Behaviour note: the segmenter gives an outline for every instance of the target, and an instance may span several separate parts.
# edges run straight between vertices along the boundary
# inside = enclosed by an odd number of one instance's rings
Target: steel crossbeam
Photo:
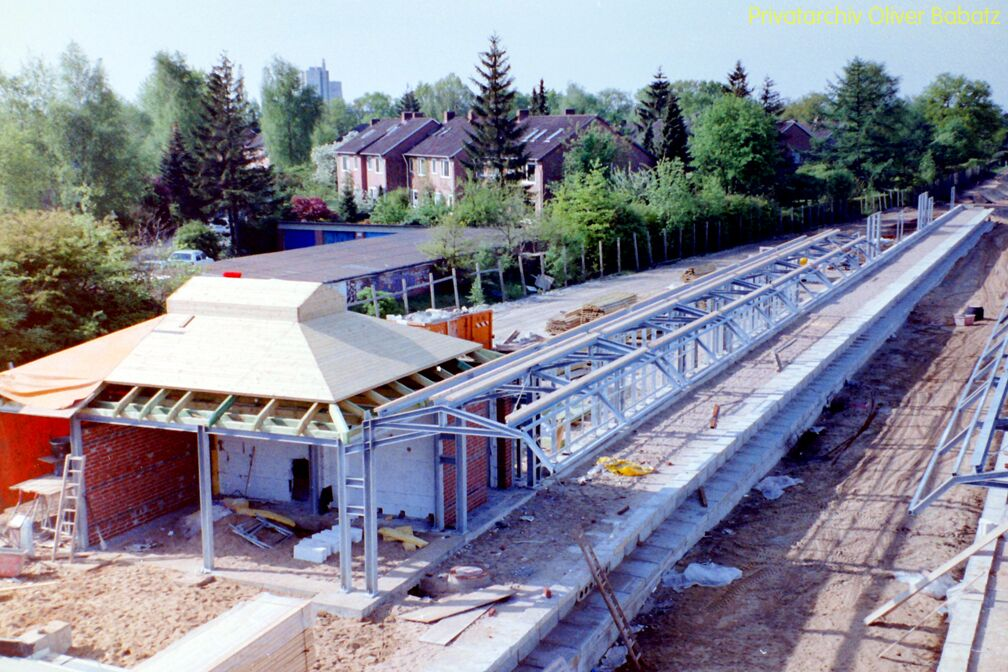
[[[926,467],[909,507],[910,513],[918,513],[938,499],[951,488],[959,484],[986,487],[1008,487],[1008,472],[1000,468],[990,451],[996,431],[1008,429],[1008,415],[1005,411],[1005,405],[1008,400],[1008,301],[992,325],[991,333],[977,361]],[[950,474],[938,482],[938,470],[943,466],[950,466]]]

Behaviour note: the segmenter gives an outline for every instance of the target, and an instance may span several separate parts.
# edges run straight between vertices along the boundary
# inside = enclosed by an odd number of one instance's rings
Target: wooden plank
[[[111,414],[115,417],[119,417],[123,411],[133,400],[140,391],[140,386],[133,386],[116,404]]]
[[[162,388],[157,391],[144,405],[140,411],[137,419],[143,419],[147,417],[156,405],[160,404],[167,395],[168,390]]]
[[[194,394],[192,391],[186,391],[182,397],[172,406],[165,420],[167,422],[172,422],[191,400]]]
[[[269,400],[263,408],[256,416],[251,428],[251,431],[259,431],[268,416],[272,414],[278,404],[278,400],[274,398]]]
[[[475,609],[442,619],[429,628],[419,637],[419,641],[443,646],[447,646],[460,634],[482,616],[490,609],[489,604]]]
[[[500,587],[496,587],[449,597],[432,606],[419,609],[399,616],[400,618],[414,622],[431,623],[483,606],[508,599],[513,595],[514,591]]]
[[[931,572],[927,573],[923,579],[912,586],[896,595],[866,617],[863,621],[865,625],[870,625],[896,608],[930,584],[996,540],[1008,531],[1008,521],[1004,521],[973,544],[951,558]]]
[[[215,425],[234,403],[236,399],[235,395],[228,395],[213,412],[208,419],[206,425],[207,427],[211,427]]]
[[[321,404],[316,401],[301,418],[297,426],[295,433],[297,435],[303,435],[312,419],[319,411]]]
[[[61,582],[58,580],[48,580],[50,581],[45,581],[30,583],[26,583],[0,587],[0,595],[33,588],[44,587],[54,585]]]

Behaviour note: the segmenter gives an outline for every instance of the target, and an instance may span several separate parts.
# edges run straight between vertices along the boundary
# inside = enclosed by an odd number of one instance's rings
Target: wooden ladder
[[[57,514],[54,526],[53,546],[51,558],[54,562],[62,546],[66,546],[69,556],[69,561],[73,560],[76,543],[78,514],[85,464],[85,456],[79,456],[67,455],[65,459],[62,484]]]
[[[603,568],[583,532],[579,530],[574,535],[575,540],[580,548],[591,573],[597,589],[608,609],[624,645],[627,649],[627,657],[635,670],[642,671],[643,667],[641,652],[630,630],[629,622],[608,579],[607,573]]]

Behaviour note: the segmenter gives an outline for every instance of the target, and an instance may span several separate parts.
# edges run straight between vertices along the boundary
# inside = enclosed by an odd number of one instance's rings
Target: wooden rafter
[[[167,415],[166,420],[168,422],[174,421],[179,414],[187,405],[192,399],[194,394],[193,391],[186,391],[180,399],[172,406]]]
[[[398,380],[390,382],[388,386],[394,390],[399,394],[404,396],[413,392],[414,390]]]
[[[121,416],[125,408],[130,404],[140,391],[140,386],[134,386],[116,403],[112,413],[116,417]]]
[[[418,383],[423,387],[427,387],[435,384],[435,381],[428,378],[420,373],[414,373],[409,376],[410,379]]]
[[[269,400],[262,410],[256,415],[251,428],[252,431],[259,431],[263,425],[268,416],[272,414],[278,404],[278,400],[274,398]]]
[[[318,412],[321,406],[320,402],[315,402],[301,418],[297,426],[295,434],[298,435],[303,435],[309,424],[314,417]]]
[[[234,403],[237,398],[233,395],[228,395],[214,411],[207,420],[206,427],[212,427],[218,422]]]
[[[377,405],[381,405],[390,401],[390,399],[377,392],[376,390],[367,390],[362,394],[367,398],[372,401]]]
[[[336,404],[329,404],[329,414],[336,428],[336,431],[345,438],[349,433],[349,427],[338,405]]]
[[[168,389],[160,389],[146,402],[140,411],[137,419],[143,419],[147,417],[155,407],[162,402],[168,393]]]

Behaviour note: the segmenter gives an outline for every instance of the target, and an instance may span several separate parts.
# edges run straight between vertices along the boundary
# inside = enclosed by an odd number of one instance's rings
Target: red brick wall
[[[195,433],[126,426],[85,423],[83,430],[83,449],[86,456],[85,477],[90,543],[96,543],[98,527],[106,540],[198,500],[198,474]]]
[[[471,511],[487,502],[489,484],[488,437],[467,436],[466,441],[467,469],[467,510]],[[444,482],[445,522],[446,526],[454,526],[456,519],[455,465],[444,465]],[[470,405],[465,410],[484,417],[489,417],[489,401]],[[455,456],[455,442],[459,437],[448,437],[443,443],[443,455]],[[475,426],[471,422],[468,426]]]

